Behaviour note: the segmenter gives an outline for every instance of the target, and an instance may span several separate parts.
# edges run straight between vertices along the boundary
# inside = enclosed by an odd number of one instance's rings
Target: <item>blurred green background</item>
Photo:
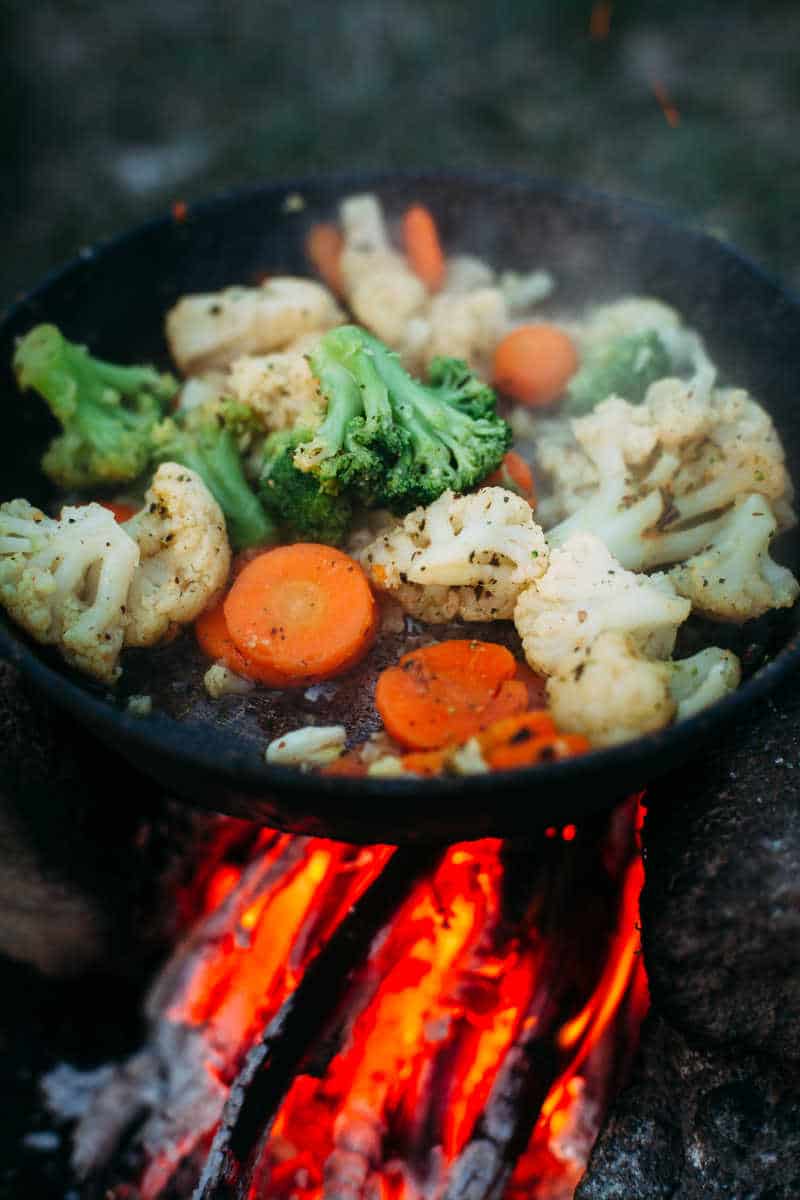
[[[175,199],[191,201],[213,190],[272,176],[363,166],[512,166],[658,202],[734,241],[794,287],[800,287],[800,136],[800,4],[793,2],[610,2],[583,0],[227,0],[4,0],[1,47],[3,176],[0,304],[84,245],[164,210]]]

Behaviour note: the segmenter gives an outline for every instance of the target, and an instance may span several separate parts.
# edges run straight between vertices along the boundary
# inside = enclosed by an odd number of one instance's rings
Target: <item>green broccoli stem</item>
[[[385,434],[394,427],[394,416],[386,382],[376,368],[369,349],[365,349],[364,340],[359,329],[347,326],[333,331],[326,340],[326,350],[346,369],[351,373],[359,389],[364,418],[366,436]]]
[[[196,472],[203,480],[222,509],[234,549],[240,550],[277,541],[278,533],[276,525],[268,516],[247,482],[234,436],[229,429],[216,426],[194,432],[183,431],[173,424],[170,436],[164,437],[158,445],[157,455],[160,461],[175,461]]]
[[[363,402],[358,385],[352,374],[338,362],[327,355],[313,354],[311,358],[312,368],[327,400],[326,414],[315,433],[314,444],[321,446],[320,460],[334,456],[344,446],[349,422],[363,413]]]

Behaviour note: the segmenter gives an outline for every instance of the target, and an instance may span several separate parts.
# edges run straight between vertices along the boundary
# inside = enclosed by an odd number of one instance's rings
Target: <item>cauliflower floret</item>
[[[744,494],[757,492],[775,503],[787,524],[791,522],[791,487],[780,442],[769,415],[741,389],[713,389],[704,401],[693,380],[665,379],[651,386],[643,404],[635,406],[614,396],[599,404],[591,414],[571,422],[576,439],[597,470],[599,485],[572,514],[549,532],[549,543],[561,546],[574,531],[596,532],[625,567],[635,570],[679,562],[703,549],[720,528],[720,513]]]
[[[174,634],[180,626],[194,620],[209,604],[227,581],[231,558],[224,517],[217,503],[199,475],[185,467],[168,462],[160,465],[145,496],[144,508],[123,526],[138,546],[141,561],[133,576],[127,599],[128,621],[125,633],[125,646],[151,646]]]
[[[674,718],[677,706],[669,688],[670,670],[666,663],[650,661],[642,656],[634,639],[630,635],[608,630],[600,633],[582,653],[573,655],[547,683],[548,704],[557,728],[584,735],[596,747],[614,745],[662,728]]]
[[[138,545],[116,521],[110,511],[95,502],[81,507],[65,507],[58,521],[50,518],[24,500],[15,500],[0,506],[0,600],[13,619],[40,643],[56,646],[69,664],[107,683],[114,683],[120,673],[118,662],[125,632],[127,598],[140,556]]]
[[[600,476],[596,466],[576,440],[571,420],[562,416],[541,417],[520,405],[514,405],[508,417],[518,447],[532,462],[534,475],[540,488],[536,505],[537,519],[544,530],[548,530],[580,508],[598,488]]]
[[[463,295],[481,288],[492,287],[495,281],[495,274],[492,268],[480,258],[471,255],[455,254],[447,257],[443,292],[455,295]]]
[[[485,287],[458,295],[445,292],[432,298],[427,316],[428,336],[424,346],[424,361],[428,363],[437,356],[454,357],[467,362],[471,370],[485,378],[490,373],[493,353],[507,327],[508,319],[503,293],[497,288]]]
[[[652,332],[657,334],[669,357],[675,372],[692,371],[699,389],[708,392],[713,383],[716,371],[697,332],[684,325],[678,313],[667,305],[651,297],[633,296],[593,309],[585,321],[578,324],[574,331],[581,353],[588,356],[595,350],[617,339]]]
[[[715,506],[721,506],[742,493],[753,492],[767,497],[774,507],[781,529],[790,528],[796,521],[792,510],[793,488],[786,466],[782,444],[769,414],[741,388],[715,389],[710,402],[706,436],[700,445],[693,446],[693,454],[682,453],[681,466],[674,478],[673,489],[681,498],[681,512],[692,517]],[[669,420],[674,421],[674,413],[669,413]]]
[[[247,405],[257,414],[266,430],[270,432],[296,427],[317,428],[324,410],[324,404],[308,361],[308,355],[320,339],[321,334],[309,334],[293,343],[285,350],[262,356],[243,356],[234,361],[230,370],[229,389],[234,398]]]
[[[800,585],[788,569],[774,562],[769,554],[769,546],[778,524],[764,496],[754,494],[746,497],[724,518],[709,546],[669,572],[678,593],[690,599],[694,610],[715,619],[742,622],[762,615],[771,609],[793,606],[800,592]]]
[[[263,354],[284,348],[303,334],[325,330],[342,322],[344,317],[332,294],[323,285],[308,279],[289,277],[272,277],[259,287],[229,287],[217,293],[185,296],[168,312],[166,320],[166,336],[173,359],[184,374],[194,374],[226,366],[239,356],[246,354]]]
[[[687,659],[676,661],[652,661],[644,658],[632,637],[614,632],[603,632],[585,651],[571,656],[547,682],[548,704],[558,727],[586,736],[593,745],[599,747],[614,745],[662,728],[674,720],[680,721],[689,718],[735,689],[741,678],[739,659],[730,652],[712,646]]]
[[[415,509],[403,521],[360,549],[356,555],[377,587],[393,595],[407,612],[427,622],[442,623],[459,616],[465,620],[510,619],[519,591],[545,572],[548,554],[541,528],[535,523],[529,503],[514,493],[502,488],[489,487],[464,497],[447,490],[428,507]]]
[[[573,333],[583,351],[605,345],[619,338],[642,333],[652,330],[668,338],[682,326],[678,312],[659,300],[650,297],[630,296],[592,309],[584,320],[574,324]]]
[[[552,550],[547,571],[520,594],[513,617],[529,664],[535,671],[546,675],[558,674],[562,664],[589,647],[601,633],[611,631],[629,636],[638,650],[648,658],[667,657],[673,649],[678,626],[689,616],[691,603],[676,594],[674,586],[665,575],[640,576],[622,568],[599,538],[591,534],[578,533],[571,536],[561,549]]]
[[[380,204],[375,194],[350,196],[340,205],[340,217],[344,235],[344,245],[340,262],[346,297],[350,308],[358,321],[391,347],[402,351],[405,345],[409,320],[423,310],[427,303],[428,293],[423,283],[410,268],[404,256],[392,249]]]
[[[500,278],[500,285],[509,315],[513,318],[521,318],[550,295],[555,287],[555,281],[550,271],[539,269],[524,273],[509,271],[503,272]]]

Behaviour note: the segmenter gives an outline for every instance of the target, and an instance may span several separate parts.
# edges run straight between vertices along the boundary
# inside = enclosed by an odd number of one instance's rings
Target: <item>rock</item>
[[[779,1060],[800,1062],[800,731],[800,688],[794,687],[768,703],[749,727],[737,731],[704,760],[652,790],[645,835],[647,880],[642,899],[643,942],[654,1007],[695,1044],[763,1053]]]
[[[647,878],[641,901],[644,953],[652,993],[652,1014],[645,1024],[634,1079],[617,1101],[594,1150],[575,1200],[795,1200],[800,1194],[800,768],[800,689],[796,682],[784,688],[697,763],[650,788],[644,835]]]
[[[645,1024],[637,1071],[633,1083],[621,1096],[594,1149],[587,1174],[577,1190],[575,1200],[765,1200],[795,1200],[800,1193],[800,1092],[792,1072],[766,1073],[755,1057],[695,1050],[659,1016]]]

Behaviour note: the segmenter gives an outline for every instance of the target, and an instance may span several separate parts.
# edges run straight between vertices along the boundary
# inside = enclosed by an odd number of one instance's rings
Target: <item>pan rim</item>
[[[65,669],[49,665],[4,619],[0,624],[0,655],[19,667],[49,698],[77,715],[84,711],[93,727],[112,737],[115,731],[123,732],[134,750],[165,756],[175,765],[206,773],[210,780],[226,781],[247,794],[302,795],[312,790],[325,800],[373,801],[378,798],[457,799],[467,795],[479,799],[566,786],[578,790],[600,776],[631,775],[652,766],[641,785],[653,780],[652,762],[674,757],[676,762],[701,746],[712,732],[720,731],[800,668],[800,634],[796,635],[736,691],[685,721],[626,743],[557,762],[478,775],[386,779],[333,777],[267,763],[250,748],[236,752],[235,738],[202,722],[180,721],[157,712],[146,718],[137,717],[72,679]],[[659,227],[667,227],[703,246],[720,248],[755,278],[770,287],[800,316],[800,299],[780,281],[724,239],[684,223],[674,214],[650,202],[611,194],[583,185],[502,168],[477,169],[380,170],[319,173],[266,180],[221,190],[189,205],[189,214],[204,215],[237,201],[262,195],[276,197],[322,186],[345,194],[345,188],[381,187],[401,181],[432,185],[438,182],[475,187],[497,186],[539,195],[547,194],[614,207],[619,213],[631,212]],[[13,322],[53,286],[85,268],[89,261],[175,221],[167,211],[81,250],[74,258],[48,272],[39,283],[9,305],[0,316],[2,327]],[[597,808],[609,802],[600,796]],[[224,765],[220,761],[220,749],[224,746]]]

